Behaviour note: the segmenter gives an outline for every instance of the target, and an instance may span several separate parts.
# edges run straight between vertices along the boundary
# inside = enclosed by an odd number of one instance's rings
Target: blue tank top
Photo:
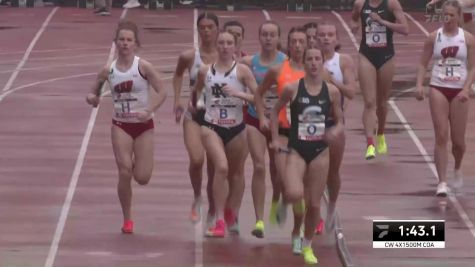
[[[265,76],[270,67],[274,65],[280,64],[286,59],[286,55],[283,53],[279,51],[275,59],[270,65],[266,66],[261,65],[260,60],[260,54],[255,54],[252,59],[251,65],[251,69],[254,76],[258,85],[260,85],[264,79]],[[257,119],[257,112],[254,105],[250,104],[249,103],[248,110],[248,114],[253,117]]]

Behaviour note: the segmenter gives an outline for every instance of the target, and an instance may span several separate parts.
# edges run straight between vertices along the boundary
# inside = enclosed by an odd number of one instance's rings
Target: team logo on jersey
[[[124,93],[130,93],[132,91],[133,85],[133,81],[131,80],[127,81],[125,81],[114,86],[114,91],[119,94]]]
[[[307,97],[300,97],[299,99],[299,103],[308,104],[310,103],[310,99]]]
[[[226,83],[220,83],[222,84],[215,83],[215,84],[211,86],[212,94],[215,98],[226,98],[226,96],[222,90],[222,87],[223,89],[225,85],[226,87]]]
[[[449,46],[451,47],[446,47],[441,50],[441,54],[443,57],[445,59],[450,57],[451,58],[455,58],[458,52],[459,48],[458,46]]]

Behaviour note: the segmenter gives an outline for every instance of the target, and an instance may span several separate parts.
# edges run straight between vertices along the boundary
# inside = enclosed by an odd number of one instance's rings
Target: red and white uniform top
[[[464,30],[459,27],[458,32],[455,36],[448,36],[443,33],[443,29],[441,28],[437,30],[433,53],[434,65],[432,70],[432,74],[430,82],[431,86],[459,89],[463,88],[467,75],[467,47]]]
[[[139,57],[135,56],[131,67],[127,71],[123,72],[117,69],[116,64],[116,60],[113,61],[111,65],[108,80],[111,87],[111,91],[113,102],[113,119],[119,121],[123,122],[136,123],[140,122],[137,117],[139,111],[146,109],[148,107],[149,99],[149,84],[148,82],[139,71]]]

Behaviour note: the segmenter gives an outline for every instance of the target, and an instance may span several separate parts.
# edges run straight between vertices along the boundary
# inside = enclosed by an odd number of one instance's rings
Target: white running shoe
[[[128,8],[133,8],[140,7],[141,5],[138,0],[128,0],[123,6],[123,8],[130,9]]]
[[[447,195],[448,190],[447,183],[445,182],[440,182],[437,187],[436,196],[439,197],[446,197]]]
[[[302,241],[303,241],[301,237],[299,236],[293,236],[292,239],[292,251],[294,255],[301,255],[302,253]]]
[[[454,170],[454,180],[452,184],[452,186],[456,191],[460,191],[460,190],[463,186],[463,175],[460,169],[458,170]]]

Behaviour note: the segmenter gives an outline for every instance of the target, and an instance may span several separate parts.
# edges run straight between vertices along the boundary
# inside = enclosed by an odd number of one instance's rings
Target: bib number
[[[377,47],[381,48],[387,46],[387,38],[386,27],[375,23],[374,22],[371,26],[367,26],[366,29],[366,43],[368,47]]]
[[[460,61],[456,59],[452,59],[448,58],[449,59],[441,60],[438,64],[440,68],[438,75],[439,79],[445,82],[457,82],[461,80],[462,76],[462,65]]]
[[[325,123],[323,122],[309,122],[305,123],[299,123],[298,130],[298,139],[304,141],[315,141],[322,140],[325,132]]]
[[[265,110],[264,111],[264,115],[268,118],[270,118],[270,115],[273,108],[277,102],[278,101],[278,97],[276,94],[272,93],[268,93],[264,98],[264,106]]]

